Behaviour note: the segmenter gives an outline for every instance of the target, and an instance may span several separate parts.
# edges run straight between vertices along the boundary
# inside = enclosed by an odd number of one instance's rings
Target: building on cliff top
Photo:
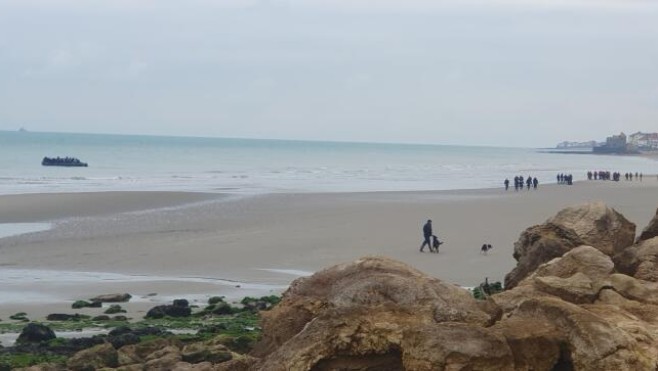
[[[593,147],[593,153],[631,153],[636,152],[633,147],[628,145],[626,136],[623,132],[618,135],[613,135],[606,138],[606,143],[602,145]]]

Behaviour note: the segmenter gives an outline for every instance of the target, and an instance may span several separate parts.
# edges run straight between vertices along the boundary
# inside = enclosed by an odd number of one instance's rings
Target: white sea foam
[[[0,238],[30,233],[48,230],[53,226],[49,223],[0,223]]]
[[[288,269],[267,269],[263,268],[258,270],[271,272],[275,273],[279,273],[296,276],[299,277],[303,277],[312,275],[314,272],[300,270]]]

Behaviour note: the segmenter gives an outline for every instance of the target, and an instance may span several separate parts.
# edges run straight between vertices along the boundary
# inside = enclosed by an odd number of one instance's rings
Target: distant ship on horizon
[[[17,130],[20,132],[28,132],[28,131],[25,127],[21,127]]]

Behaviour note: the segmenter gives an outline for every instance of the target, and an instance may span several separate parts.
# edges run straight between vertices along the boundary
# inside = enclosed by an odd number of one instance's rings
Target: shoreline
[[[538,190],[518,191],[496,188],[441,191],[402,191],[327,193],[278,193],[240,197],[223,194],[175,192],[143,192],[61,193],[0,196],[0,214],[3,222],[53,222],[51,230],[0,238],[0,281],[4,272],[20,270],[55,272],[45,278],[14,282],[13,293],[45,292],[61,299],[56,303],[47,300],[25,303],[0,303],[0,320],[20,311],[27,312],[30,319],[40,319],[51,313],[74,313],[70,306],[73,301],[115,292],[128,292],[136,298],[123,305],[134,318],[141,318],[146,310],[174,298],[186,298],[193,302],[217,295],[235,298],[282,292],[296,277],[368,255],[383,255],[402,261],[441,280],[465,286],[475,286],[488,277],[490,281],[500,281],[514,267],[513,244],[525,228],[543,222],[564,207],[588,201],[602,200],[636,224],[638,234],[654,214],[657,206],[650,203],[658,187],[658,181],[638,182],[580,181],[571,186],[554,184],[540,185]],[[422,223],[430,217],[434,222],[435,232],[445,243],[439,254],[419,253]],[[62,278],[73,272],[88,272],[90,278],[68,283]],[[479,247],[486,242],[495,247],[488,255],[479,255]],[[140,278],[139,283],[129,279],[106,279],[108,274]],[[248,290],[248,284],[265,285],[265,290]],[[235,282],[237,287],[219,283],[220,279]],[[203,277],[208,280],[193,280],[189,277]],[[7,204],[15,211],[7,214]],[[86,202],[73,202],[82,197]]]

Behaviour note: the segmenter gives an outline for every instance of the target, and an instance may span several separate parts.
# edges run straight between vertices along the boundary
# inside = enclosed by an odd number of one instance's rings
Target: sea
[[[472,146],[368,143],[157,136],[56,133],[14,131],[0,131],[0,194],[113,191],[186,191],[228,193],[244,195],[295,192],[345,192],[473,189],[502,187],[504,179],[518,175],[537,177],[541,185],[555,183],[557,173],[573,174],[574,180],[585,180],[587,170],[601,170],[658,174],[658,161],[636,156],[548,153],[545,149]],[[89,167],[63,167],[41,166],[41,160],[45,157],[77,157]]]

